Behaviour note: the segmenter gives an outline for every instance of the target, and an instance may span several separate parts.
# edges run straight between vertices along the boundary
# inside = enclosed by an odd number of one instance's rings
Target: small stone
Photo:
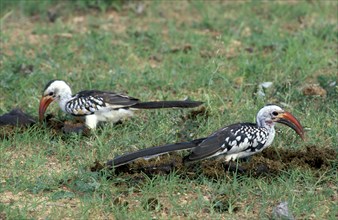
[[[264,82],[259,85],[262,86],[264,88],[268,88],[272,86],[273,84],[273,82]]]
[[[136,9],[135,10],[136,14],[140,15],[144,13],[145,7],[146,6],[142,3],[140,2],[136,5]]]
[[[267,95],[265,93],[265,89],[266,89],[272,86],[273,84],[273,82],[263,82],[258,85],[258,89],[256,93],[256,94],[259,98],[263,98]]]
[[[329,86],[332,87],[336,86],[336,81],[333,81],[329,83]]]
[[[281,202],[273,209],[272,214],[272,219],[279,220],[279,219],[286,220],[295,220],[294,216],[289,211],[288,207],[288,203],[286,202]]]

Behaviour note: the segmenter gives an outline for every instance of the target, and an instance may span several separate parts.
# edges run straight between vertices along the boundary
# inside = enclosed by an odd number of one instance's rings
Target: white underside
[[[103,111],[98,111],[94,114],[85,116],[85,122],[87,126],[91,129],[95,129],[98,123],[99,122],[103,122],[107,121],[113,123],[115,123],[121,120],[132,117],[133,115],[133,111],[128,109],[117,109],[119,110]]]
[[[255,152],[242,152],[234,154],[228,155],[225,156],[224,161],[228,162],[230,161],[234,161],[238,159],[248,157],[252,155],[262,151],[265,147],[260,150]]]

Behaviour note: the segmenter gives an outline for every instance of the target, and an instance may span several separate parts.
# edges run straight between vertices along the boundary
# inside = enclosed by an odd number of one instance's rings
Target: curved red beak
[[[300,123],[291,113],[287,112],[283,112],[283,113],[278,114],[276,122],[278,122],[286,125],[290,127],[304,140],[304,130],[301,124]]]
[[[39,108],[39,119],[41,122],[44,118],[44,114],[50,103],[54,100],[52,96],[43,96],[40,101]]]

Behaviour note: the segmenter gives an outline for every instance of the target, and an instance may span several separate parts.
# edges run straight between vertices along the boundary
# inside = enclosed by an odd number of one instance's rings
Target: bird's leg
[[[247,156],[247,157],[240,158],[238,159],[240,162],[244,161],[242,162],[249,163],[251,160],[251,156]]]
[[[98,122],[97,118],[98,117],[94,114],[91,115],[87,115],[85,118],[85,123],[89,128],[94,130],[95,129]]]
[[[239,165],[239,159],[234,160],[236,161],[231,160],[229,161],[225,161],[223,162],[223,166],[226,171],[230,171],[236,173],[243,174],[245,172],[245,168],[243,168],[243,167]]]

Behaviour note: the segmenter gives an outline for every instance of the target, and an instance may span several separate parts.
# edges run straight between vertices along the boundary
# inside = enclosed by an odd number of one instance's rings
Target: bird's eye
[[[279,113],[275,111],[273,112],[272,113],[273,116],[277,116],[278,114]]]
[[[55,94],[52,92],[51,92],[47,95],[52,96]]]

